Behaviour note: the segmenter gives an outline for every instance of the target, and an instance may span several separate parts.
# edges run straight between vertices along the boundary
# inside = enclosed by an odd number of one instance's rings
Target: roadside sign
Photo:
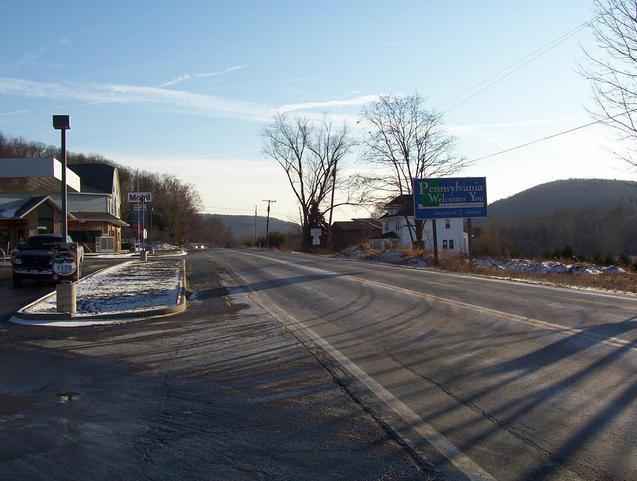
[[[53,262],[52,269],[54,273],[60,276],[71,276],[77,271],[77,246],[73,243],[64,243],[53,246]]]
[[[464,218],[487,217],[487,200],[486,177],[468,177],[466,178],[442,178],[414,179],[414,211],[416,219],[447,218]]]
[[[320,245],[320,237],[322,234],[322,230],[319,228],[313,228],[309,230],[312,237],[313,245]]]
[[[140,203],[144,202],[147,203],[152,202],[152,193],[150,192],[129,192],[128,195],[128,203]]]

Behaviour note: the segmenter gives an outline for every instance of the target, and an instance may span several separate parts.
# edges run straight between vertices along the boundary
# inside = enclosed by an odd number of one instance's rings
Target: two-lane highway
[[[367,403],[410,444],[442,471],[441,478],[509,481],[564,480],[636,480],[637,473],[637,298],[558,288],[299,254],[250,249],[240,250],[216,250],[207,252],[225,267],[239,288],[249,290],[254,300],[303,339],[330,355],[332,362],[349,380],[349,389]]]

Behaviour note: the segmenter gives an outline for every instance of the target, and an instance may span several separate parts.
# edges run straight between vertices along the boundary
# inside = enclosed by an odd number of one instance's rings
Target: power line
[[[469,93],[489,81],[489,83],[469,96],[457,102],[443,112],[448,113],[461,105],[512,74],[569,39],[594,22],[599,17],[594,17],[593,19],[581,24],[573,29],[551,41],[504,68],[480,81],[464,91],[446,100],[437,107],[439,108]]]
[[[470,164],[516,150],[538,143],[558,137],[579,130],[583,129],[596,124],[602,123],[608,120],[612,120],[618,117],[632,113],[637,112],[637,108],[613,116],[609,116],[559,132],[540,138],[506,149],[490,154],[474,159],[468,162]]]

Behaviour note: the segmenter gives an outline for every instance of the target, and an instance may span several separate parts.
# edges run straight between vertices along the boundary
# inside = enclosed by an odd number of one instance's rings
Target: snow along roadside
[[[19,310],[10,321],[21,324],[77,327],[86,325],[120,323],[183,312],[186,307],[184,292],[185,282],[185,268],[183,260],[163,260],[143,261],[130,261],[102,270],[77,282],[77,314],[56,313],[56,293],[50,293]]]

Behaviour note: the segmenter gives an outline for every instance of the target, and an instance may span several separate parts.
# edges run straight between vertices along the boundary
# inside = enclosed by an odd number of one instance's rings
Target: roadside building
[[[60,191],[62,184],[62,164],[53,158],[1,158],[0,163],[0,248],[6,251],[10,251],[19,243],[36,234],[49,234],[61,232],[61,205],[50,195]],[[80,192],[80,179],[75,173],[67,168],[67,184],[69,192]]]
[[[61,234],[62,210],[61,206],[62,166],[56,158],[0,158],[0,249],[10,250],[30,236],[38,234]],[[71,166],[67,168],[68,208],[69,233],[74,240],[83,243],[90,251],[104,247],[108,250],[119,251],[121,247],[121,227],[127,224],[120,219],[120,202],[118,173],[116,168],[102,164],[81,164],[81,166]]]
[[[75,164],[68,166],[80,177],[81,185],[81,192],[69,195],[69,210],[75,219],[69,221],[69,233],[74,240],[83,243],[92,251],[109,252],[117,252],[121,250],[122,228],[129,225],[121,219],[121,202],[119,173],[117,168],[107,164],[93,163]]]
[[[369,242],[372,247],[380,249],[386,249],[394,247],[411,248],[413,244],[409,225],[414,225],[414,208],[412,195],[403,195],[397,197],[385,205],[385,213],[378,219],[382,224],[382,234]],[[442,253],[458,254],[467,252],[468,236],[464,228],[464,219],[453,218],[449,219],[436,219],[438,252]],[[433,250],[433,220],[427,220],[424,225],[423,233],[424,247],[428,250]]]
[[[357,218],[350,221],[337,221],[332,224],[332,232],[334,243],[334,247],[340,250],[349,247],[361,244],[366,242],[381,235],[382,231],[382,225],[377,219],[367,218]]]

